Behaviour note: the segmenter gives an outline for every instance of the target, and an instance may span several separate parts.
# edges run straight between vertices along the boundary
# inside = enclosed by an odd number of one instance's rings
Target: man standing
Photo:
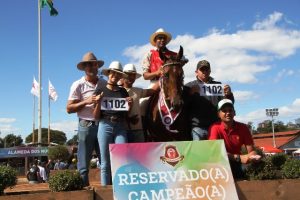
[[[78,130],[78,150],[77,154],[78,160],[77,168],[80,173],[84,183],[84,186],[89,186],[89,180],[88,176],[89,170],[89,165],[92,155],[94,148],[98,156],[100,154],[97,136],[98,128],[98,120],[95,119],[93,115],[94,106],[94,102],[92,98],[94,92],[97,87],[101,87],[106,85],[106,81],[98,77],[98,70],[105,62],[101,60],[97,60],[96,56],[91,52],[87,52],[83,57],[81,62],[78,63],[77,68],[80,70],[85,72],[85,76],[78,80],[73,83],[71,87],[67,105],[67,113],[77,113],[79,119]]]
[[[145,142],[145,138],[142,123],[141,115],[141,111],[139,103],[140,98],[142,98],[147,97],[152,95],[157,91],[159,90],[159,86],[158,83],[154,85],[151,89],[144,89],[136,87],[133,87],[135,80],[141,77],[141,74],[137,73],[135,66],[136,65],[130,64],[126,64],[124,67],[123,72],[128,75],[126,76],[128,77],[123,78],[123,86],[127,91],[130,97],[132,97],[133,101],[132,106],[128,114],[128,142],[130,143]]]
[[[234,103],[234,97],[232,93],[229,85],[225,85],[223,89],[220,82],[216,81],[210,76],[211,70],[209,61],[203,60],[198,62],[195,73],[196,75],[196,80],[190,82],[185,85],[189,88],[189,92],[191,96],[189,106],[189,110],[191,118],[190,118],[192,130],[191,133],[193,140],[203,140],[207,139],[207,135],[209,126],[218,120],[217,111],[217,106],[218,102],[224,98],[227,99],[231,99]],[[201,85],[205,87],[205,85],[211,85],[214,84],[220,84],[215,88],[220,87],[219,91],[223,90],[225,95],[221,95],[214,93],[207,95],[200,92]]]
[[[246,164],[250,162],[255,162],[259,161],[261,157],[254,152],[254,144],[251,133],[250,133],[249,129],[246,124],[241,123],[234,120],[235,112],[233,104],[231,100],[227,99],[222,99],[218,104],[218,115],[221,120],[220,122],[217,122],[210,126],[209,131],[209,140],[223,139],[224,141],[230,163],[231,168],[234,178],[244,178],[244,171],[241,164]],[[241,150],[242,146],[246,146],[247,154],[242,155]]]

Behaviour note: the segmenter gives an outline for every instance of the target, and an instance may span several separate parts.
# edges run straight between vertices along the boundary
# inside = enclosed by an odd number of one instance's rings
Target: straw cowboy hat
[[[136,79],[140,78],[142,75],[138,73],[137,74],[136,68],[134,64],[126,64],[123,69],[123,72],[126,73],[132,73],[136,74]]]
[[[150,43],[154,46],[156,46],[155,39],[156,36],[160,35],[164,35],[166,38],[166,44],[168,44],[172,38],[171,34],[167,32],[163,31],[165,30],[161,28],[160,27],[157,31],[150,36]]]
[[[111,63],[107,69],[103,69],[102,72],[103,75],[108,76],[110,71],[113,71],[121,74],[123,78],[126,78],[127,76],[123,71],[123,69],[121,63],[118,61],[115,61],[111,62]]]
[[[77,68],[80,70],[84,70],[85,64],[88,63],[92,62],[96,62],[98,63],[98,67],[99,69],[102,65],[103,67],[104,61],[100,60],[97,60],[96,56],[91,52],[88,52],[83,56],[82,61],[77,64]]]

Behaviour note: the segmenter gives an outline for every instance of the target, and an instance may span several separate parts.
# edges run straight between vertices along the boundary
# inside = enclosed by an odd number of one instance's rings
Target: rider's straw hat
[[[171,34],[167,32],[163,31],[165,30],[161,28],[160,27],[157,31],[150,36],[150,43],[154,46],[156,46],[155,39],[156,36],[160,35],[164,35],[166,38],[166,44],[168,44],[172,38]]]

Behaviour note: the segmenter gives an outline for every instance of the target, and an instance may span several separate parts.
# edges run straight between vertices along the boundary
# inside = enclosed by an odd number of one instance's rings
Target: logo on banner
[[[165,147],[165,151],[164,156],[161,156],[160,159],[164,164],[165,162],[173,166],[173,168],[176,164],[184,159],[184,156],[179,154],[179,152],[177,150],[176,146],[172,145],[169,145]]]

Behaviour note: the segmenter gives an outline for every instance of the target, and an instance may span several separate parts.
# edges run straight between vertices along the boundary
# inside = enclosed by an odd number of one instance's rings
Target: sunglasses
[[[82,64],[84,67],[98,67],[98,63],[94,62],[86,62]]]
[[[210,69],[211,68],[205,66],[198,69],[201,71],[209,71]]]
[[[166,37],[164,36],[158,36],[154,39],[159,40],[164,40],[162,39],[166,40]]]
[[[230,108],[225,108],[220,110],[224,113],[230,113],[234,111],[234,109]]]

